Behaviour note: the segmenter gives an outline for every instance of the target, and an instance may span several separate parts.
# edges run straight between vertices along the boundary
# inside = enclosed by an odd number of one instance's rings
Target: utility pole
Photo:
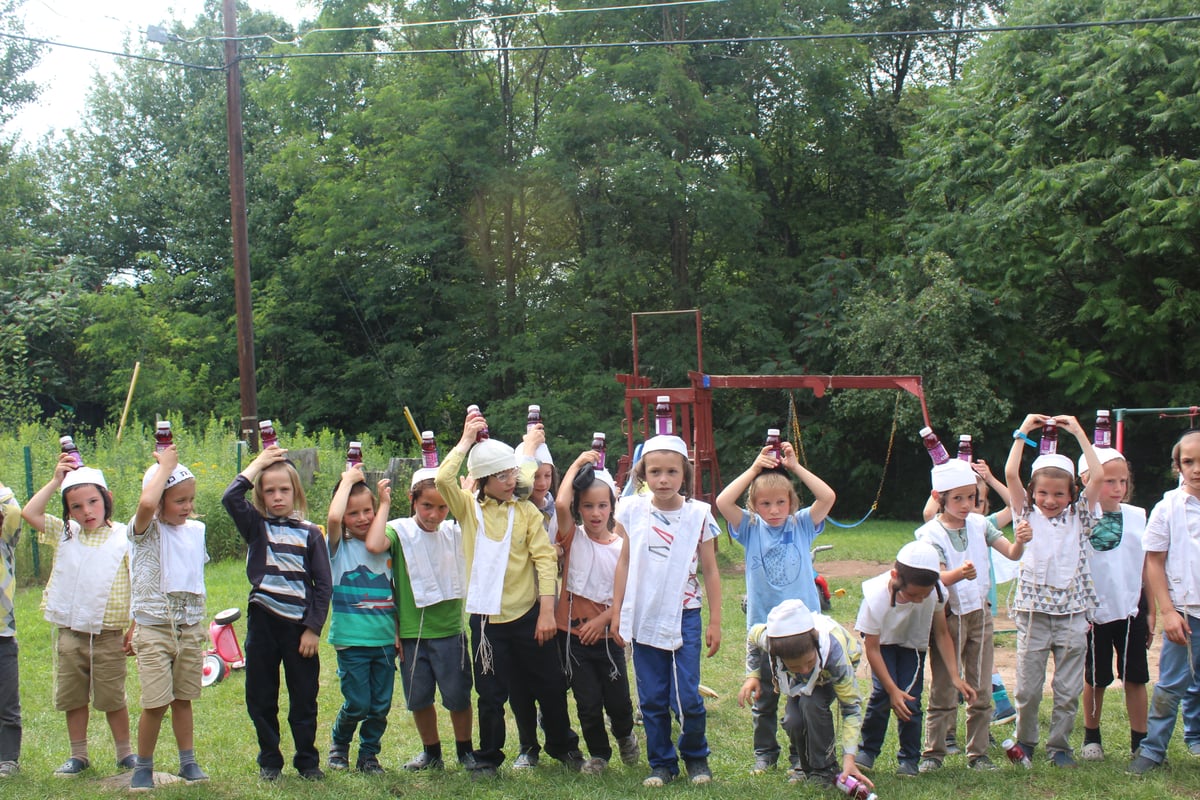
[[[242,124],[242,103],[235,0],[223,0],[224,51],[227,88],[227,127],[235,292],[241,416],[241,435],[253,451],[258,450],[257,398],[250,274]]]

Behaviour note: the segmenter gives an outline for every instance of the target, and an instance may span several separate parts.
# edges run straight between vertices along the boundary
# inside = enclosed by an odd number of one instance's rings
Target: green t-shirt
[[[463,599],[456,599],[443,601],[422,609],[417,607],[408,573],[404,552],[393,524],[389,522],[386,529],[391,547],[396,606],[399,623],[399,634],[401,639],[421,639],[443,638],[456,635],[463,631]]]

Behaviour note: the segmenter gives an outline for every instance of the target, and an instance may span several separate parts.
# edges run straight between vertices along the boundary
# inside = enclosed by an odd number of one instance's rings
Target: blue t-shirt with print
[[[747,597],[747,627],[765,623],[769,611],[784,600],[799,599],[812,611],[820,611],[820,600],[815,583],[810,551],[816,538],[824,528],[824,522],[819,526],[813,525],[809,508],[804,508],[789,517],[783,525],[771,528],[756,514],[744,508],[740,524],[730,528],[730,535],[745,548]]]

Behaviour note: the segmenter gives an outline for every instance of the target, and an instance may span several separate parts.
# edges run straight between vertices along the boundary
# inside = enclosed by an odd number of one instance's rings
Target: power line
[[[1081,29],[1200,22],[1200,15],[1181,15],[1168,17],[956,28],[810,34],[783,34],[759,36],[607,42],[595,42],[391,50],[275,53],[241,54],[239,60],[277,61],[302,58],[380,57],[443,54],[476,54],[480,53],[602,49],[617,48],[725,44],[747,44],[781,42],[808,42],[917,37],[937,37],[1015,32],[1077,30]],[[0,37],[30,42],[47,46],[74,49],[106,55],[207,71],[224,71],[225,67],[198,64],[125,52],[108,50],[4,32],[0,32]],[[721,2],[725,0],[687,0],[691,2]],[[616,11],[628,7],[609,7]]]
[[[478,53],[600,49],[624,47],[650,47],[717,44],[740,44],[874,39],[879,38],[936,37],[1030,31],[1051,31],[1111,27],[1195,22],[1200,21],[1200,14],[1168,17],[1055,23],[941,29],[924,29],[897,31],[851,32],[823,34],[786,34],[759,36],[687,39],[521,45],[362,51],[246,54],[240,57],[246,60],[283,60],[304,58],[373,56],[377,57],[440,54],[473,54]]]

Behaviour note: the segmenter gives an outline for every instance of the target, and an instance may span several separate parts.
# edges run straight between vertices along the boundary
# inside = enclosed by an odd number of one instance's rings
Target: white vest
[[[1099,605],[1093,612],[1092,621],[1099,625],[1136,616],[1142,588],[1142,572],[1144,557],[1142,538],[1146,522],[1145,509],[1121,503],[1122,521],[1122,539],[1116,547],[1108,551],[1098,551],[1093,548],[1090,557],[1091,570]]]
[[[1200,537],[1193,537],[1188,529],[1186,507],[1187,495],[1181,488],[1167,491],[1152,512],[1152,516],[1166,514],[1170,533],[1170,542],[1168,546],[1166,561],[1166,572],[1170,597],[1175,608],[1185,614],[1194,614],[1200,607]]]
[[[129,560],[122,561],[131,553],[125,524],[113,523],[109,538],[99,547],[85,546],[79,540],[79,525],[73,521],[66,521],[72,535],[59,541],[52,571],[45,597],[45,617],[48,622],[82,633],[97,634],[102,633],[104,613],[115,577],[123,562],[129,570]]]
[[[925,541],[940,547],[945,555],[946,570],[958,569],[968,560],[972,560],[976,570],[976,578],[972,580],[961,580],[948,587],[948,603],[952,612],[959,616],[983,609],[989,593],[989,547],[986,540],[987,532],[987,521],[982,515],[970,513],[965,520],[966,549],[960,553],[954,548],[950,536],[936,519],[928,521],[913,534],[917,540]]]

